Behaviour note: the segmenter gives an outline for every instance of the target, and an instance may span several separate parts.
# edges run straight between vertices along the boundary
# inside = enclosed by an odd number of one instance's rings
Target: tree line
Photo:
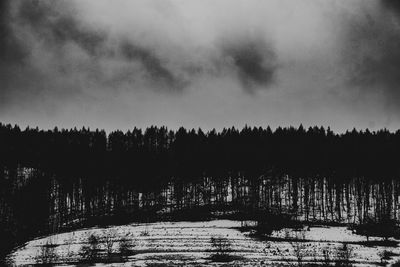
[[[380,130],[375,132],[351,130],[338,135],[328,128],[312,127],[306,129],[302,126],[272,129],[268,128],[245,127],[242,129],[226,128],[221,131],[212,130],[208,131],[181,128],[175,131],[169,130],[165,127],[150,127],[144,130],[135,128],[126,132],[114,131],[108,134],[102,130],[92,130],[85,128],[42,130],[35,128],[27,128],[22,130],[17,126],[0,124],[0,168],[18,166],[32,168],[53,174],[61,179],[83,176],[92,182],[117,181],[131,186],[152,187],[174,180],[186,181],[204,177],[225,178],[239,174],[248,178],[256,178],[268,172],[280,173],[302,177],[313,176],[325,176],[347,179],[353,177],[365,177],[378,180],[397,177],[399,173],[398,155],[400,146],[400,131],[392,133],[387,130]]]

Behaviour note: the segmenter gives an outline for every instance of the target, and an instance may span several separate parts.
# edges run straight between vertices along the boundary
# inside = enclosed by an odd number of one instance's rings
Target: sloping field
[[[230,266],[234,265],[243,266],[298,265],[298,261],[319,264],[340,262],[350,262],[357,266],[373,266],[384,262],[388,264],[396,261],[400,250],[395,242],[390,246],[385,246],[379,238],[369,238],[369,242],[362,236],[353,233],[345,227],[329,227],[317,226],[300,229],[284,229],[274,232],[269,236],[261,238],[256,238],[249,232],[243,232],[238,229],[244,224],[240,221],[222,220],[214,221],[190,222],[163,222],[144,224],[134,224],[104,228],[92,228],[50,236],[30,241],[10,254],[8,258],[11,265],[49,264],[60,265],[73,265],[79,263],[97,262],[101,266],[148,266],[191,265]]]

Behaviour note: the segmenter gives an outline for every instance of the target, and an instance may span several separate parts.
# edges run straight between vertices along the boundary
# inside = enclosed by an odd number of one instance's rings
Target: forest
[[[34,237],[92,225],[125,223],[132,221],[167,220],[192,218],[194,213],[202,219],[218,214],[263,218],[269,214],[278,214],[295,220],[353,224],[364,224],[369,221],[399,220],[400,166],[398,159],[400,144],[400,131],[392,132],[384,129],[375,132],[354,130],[339,134],[322,127],[279,127],[275,129],[247,126],[242,129],[231,128],[207,131],[181,128],[174,130],[153,126],[146,129],[135,128],[125,132],[119,131],[107,132],[85,128],[42,130],[35,128],[21,129],[17,126],[0,124],[0,251],[6,253],[15,246]]]

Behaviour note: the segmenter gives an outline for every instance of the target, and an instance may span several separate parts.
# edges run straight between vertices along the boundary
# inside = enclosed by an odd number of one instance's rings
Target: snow
[[[399,247],[365,246],[362,242],[366,241],[366,237],[358,235],[345,227],[321,226],[314,226],[298,230],[290,229],[283,229],[272,233],[270,237],[280,239],[264,241],[260,239],[251,237],[248,232],[242,232],[237,229],[244,223],[239,221],[227,220],[215,220],[213,221],[189,222],[165,222],[132,224],[105,228],[92,228],[48,236],[30,241],[10,254],[8,258],[13,265],[30,265],[41,261],[45,255],[58,255],[52,259],[52,263],[58,264],[73,264],[82,260],[82,248],[89,245],[88,239],[91,234],[97,236],[99,241],[99,250],[102,255],[106,255],[106,236],[110,237],[112,241],[112,253],[118,255],[121,242],[128,240],[132,245],[132,254],[122,260],[118,260],[119,267],[124,265],[131,266],[132,262],[137,266],[146,266],[154,263],[173,265],[218,265],[223,263],[212,262],[210,258],[216,251],[211,242],[211,238],[222,238],[230,243],[228,254],[234,257],[231,263],[243,266],[254,266],[262,264],[285,263],[298,260],[295,256],[298,250],[303,261],[320,261],[324,259],[323,254],[324,250],[330,259],[334,259],[337,253],[343,246],[343,242],[347,243],[351,258],[358,266],[371,266],[380,262],[380,253],[385,250],[400,254]],[[100,263],[95,266],[103,266],[112,265],[112,263]],[[393,262],[399,259],[393,258],[388,262]],[[46,243],[51,248],[46,250]]]
[[[298,233],[301,232],[304,237],[303,239],[310,240],[319,241],[342,242],[360,242],[367,241],[367,238],[364,236],[355,234],[345,226],[337,226],[333,227],[327,226],[315,226],[317,227],[312,227],[308,230],[306,226],[299,231],[293,231],[293,229],[287,228],[282,229],[278,231],[273,232],[271,236],[275,237],[284,238],[298,238]],[[370,237],[369,239],[370,241],[375,240],[381,240],[381,238],[376,238]]]

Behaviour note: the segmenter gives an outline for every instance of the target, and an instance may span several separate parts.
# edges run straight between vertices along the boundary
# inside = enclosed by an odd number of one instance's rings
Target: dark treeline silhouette
[[[274,211],[296,215],[296,219],[352,223],[362,223],[366,220],[388,218],[398,219],[399,181],[400,165],[397,160],[400,149],[400,130],[394,133],[384,130],[374,132],[353,130],[339,135],[324,127],[299,128],[253,128],[213,130],[209,131],[179,129],[173,132],[164,127],[150,127],[144,130],[135,128],[128,132],[115,131],[108,134],[99,130],[92,131],[86,128],[67,130],[63,129],[43,130],[0,124],[0,251],[6,251],[15,245],[35,236],[63,230],[71,226],[80,227],[103,222],[116,223],[105,218],[123,218],[128,221],[138,219],[142,211],[152,211],[155,215],[165,210],[179,218],[177,211],[198,208],[211,212],[219,207],[223,210],[251,210],[255,213]]]
[[[277,128],[276,130],[246,127],[240,130],[234,128],[224,129],[220,132],[213,130],[205,133],[201,130],[188,130],[181,128],[176,131],[170,131],[163,127],[150,127],[143,131],[136,128],[125,133],[118,131],[112,132],[107,136],[104,131],[86,129],[60,130],[56,129],[47,131],[29,128],[20,131],[20,127],[0,124],[0,166],[22,166],[40,170],[60,176],[82,176],[97,180],[103,177],[110,177],[137,186],[150,186],[161,185],[171,179],[191,180],[200,177],[209,176],[222,178],[233,174],[242,173],[249,177],[257,177],[271,170],[287,174],[331,176],[335,175],[339,178],[358,176],[377,178],[381,179],[398,175],[400,170],[397,157],[400,146],[400,130],[393,134],[386,130],[375,132],[354,130],[341,134],[335,134],[329,129],[314,127],[306,130],[302,127]]]

